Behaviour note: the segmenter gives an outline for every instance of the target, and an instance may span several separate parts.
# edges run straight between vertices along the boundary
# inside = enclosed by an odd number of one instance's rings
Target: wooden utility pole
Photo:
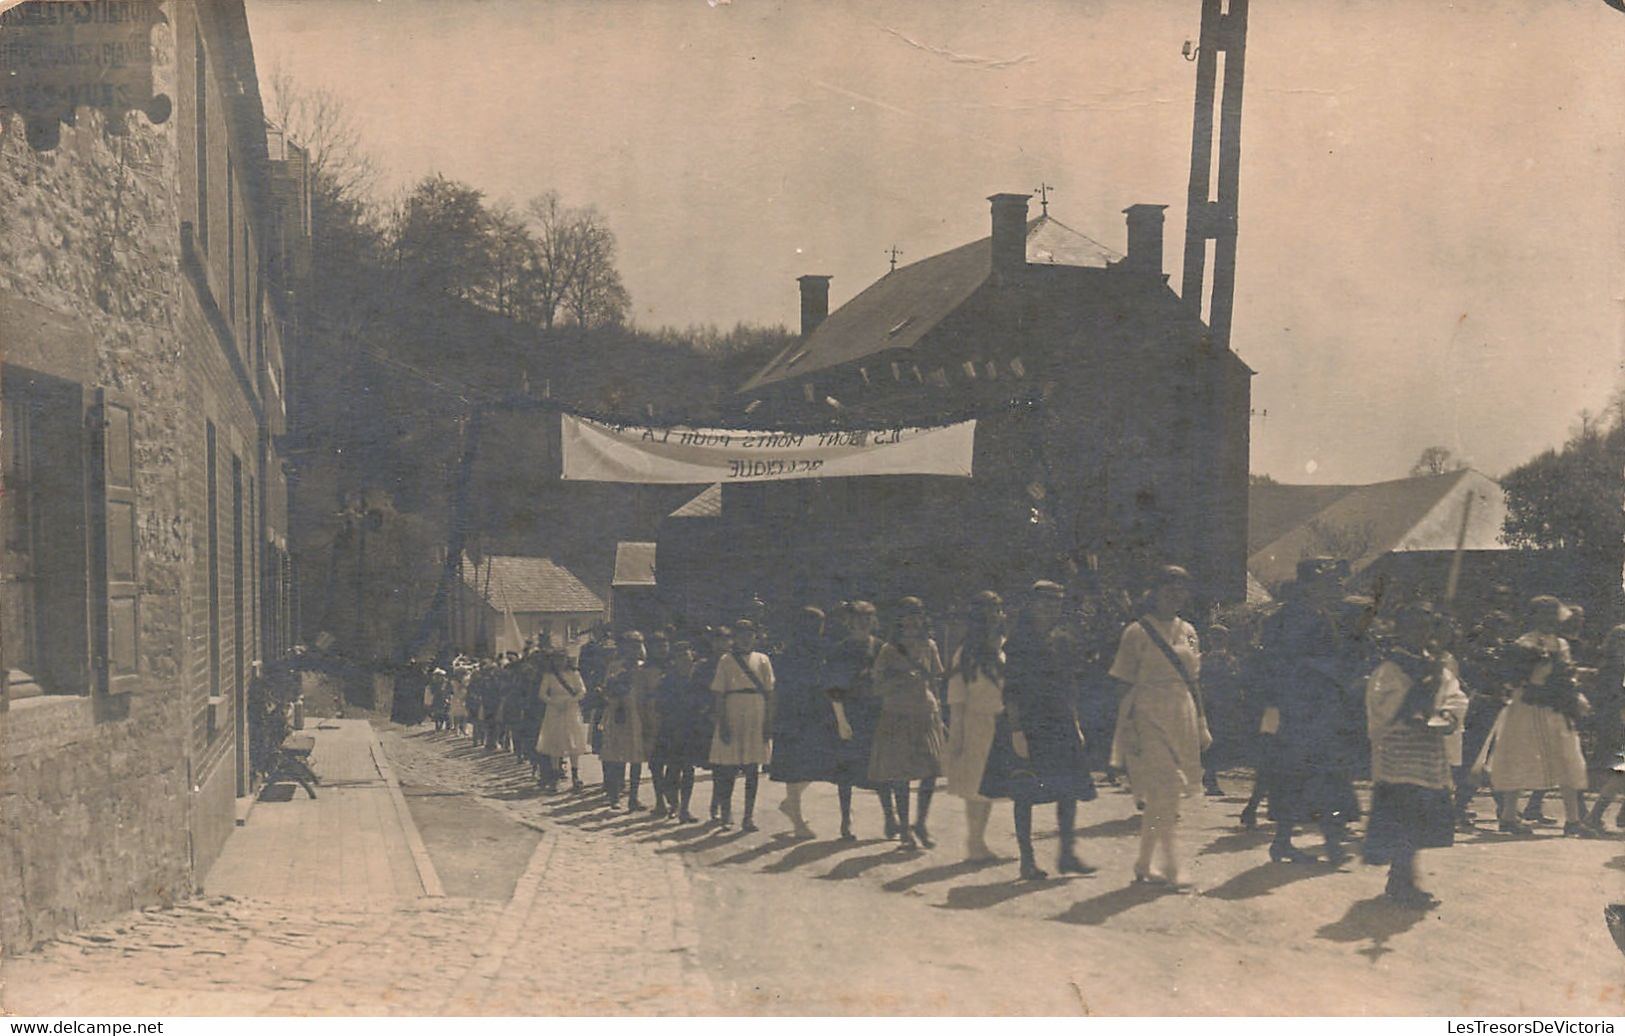
[[[1241,134],[1241,121],[1248,0],[1203,0],[1200,39],[1195,55],[1197,76],[1182,288],[1183,299],[1193,315],[1206,320],[1215,344],[1229,349],[1234,296]],[[1223,94],[1219,102],[1217,197],[1212,197],[1215,94],[1220,54],[1224,56]],[[1203,312],[1207,241],[1215,242],[1211,301],[1205,316]]]

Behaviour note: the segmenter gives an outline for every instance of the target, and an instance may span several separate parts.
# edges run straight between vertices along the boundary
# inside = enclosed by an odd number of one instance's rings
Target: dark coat
[[[1042,634],[1023,624],[1007,642],[1004,697],[1005,711],[999,717],[981,788],[982,796],[1035,803],[1048,802],[1063,798],[1086,801],[1096,797],[1078,711],[1078,653],[1075,639],[1061,628]],[[1013,735],[1018,731],[1025,735],[1029,757],[1023,760],[1014,750]]]

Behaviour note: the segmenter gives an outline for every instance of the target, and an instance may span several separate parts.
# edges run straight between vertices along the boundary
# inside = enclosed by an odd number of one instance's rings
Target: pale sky
[[[798,323],[797,275],[831,273],[836,306],[884,273],[894,243],[907,263],[988,234],[987,194],[1053,185],[1051,215],[1122,252],[1124,206],[1139,202],[1169,204],[1165,264],[1178,288],[1195,70],[1179,53],[1198,34],[1200,0],[732,0],[247,0],[261,75],[280,59],[302,82],[332,88],[352,106],[393,191],[436,171],[517,203],[547,188],[604,211],[617,239],[638,324]],[[1582,407],[1600,409],[1625,370],[1625,15],[1596,0],[1253,0],[1247,54],[1234,349],[1255,369],[1252,468],[1288,482],[1365,482],[1403,476],[1423,447],[1439,443],[1493,476],[1562,440]]]

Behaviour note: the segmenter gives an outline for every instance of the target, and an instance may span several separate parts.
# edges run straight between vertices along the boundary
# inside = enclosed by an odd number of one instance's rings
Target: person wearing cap
[[[808,605],[800,611],[791,642],[777,658],[771,779],[784,784],[786,794],[779,808],[791,822],[794,838],[813,838],[802,812],[801,801],[807,787],[815,781],[835,782],[839,741],[835,708],[825,689],[824,673],[826,650],[824,612]]]
[[[933,782],[942,773],[942,753],[945,740],[937,688],[945,672],[936,645],[929,635],[929,624],[922,600],[911,596],[900,599],[894,637],[882,646],[873,669],[874,690],[882,705],[873,736],[868,777],[873,784],[891,787],[899,834],[900,850],[933,847],[927,825]],[[910,826],[910,781],[921,780],[917,817]]]
[[[884,643],[875,635],[878,616],[873,603],[855,599],[838,610],[847,634],[830,649],[823,675],[827,695],[832,701],[840,741],[834,765],[841,819],[840,838],[844,841],[856,840],[852,828],[852,794],[855,787],[876,790],[883,809],[885,838],[897,837],[898,827],[890,786],[877,786],[868,779],[868,764],[872,753],[874,729],[879,720],[880,704],[873,685],[873,667]]]
[[[628,790],[628,811],[636,811],[642,808],[638,798],[643,769],[642,761],[646,756],[642,741],[642,717],[640,696],[644,685],[643,670],[647,657],[644,637],[638,630],[628,630],[619,637],[619,656],[605,683],[602,745],[600,751],[604,774],[604,787],[612,809],[619,806],[622,790]],[[630,766],[629,788],[627,779]]]
[[[543,786],[548,793],[557,791],[560,765],[564,759],[569,759],[572,791],[580,791],[583,785],[580,778],[579,759],[589,748],[588,733],[581,711],[581,705],[586,696],[586,689],[580,674],[570,667],[564,649],[548,647],[543,650],[538,696],[544,705],[543,718],[535,744],[536,753],[543,759]]]
[[[1396,614],[1393,643],[1366,681],[1366,706],[1371,752],[1372,806],[1362,852],[1366,864],[1390,866],[1385,894],[1401,906],[1427,910],[1438,901],[1417,886],[1415,860],[1420,849],[1449,847],[1454,841],[1453,783],[1447,745],[1449,737],[1460,730],[1469,704],[1452,667],[1439,651],[1438,636],[1441,619],[1425,602],[1403,606]]]
[[[1049,875],[1036,864],[1032,828],[1033,805],[1055,802],[1059,845],[1059,869],[1062,873],[1089,874],[1096,869],[1077,858],[1074,842],[1077,803],[1096,798],[1077,709],[1077,685],[1080,653],[1076,638],[1063,623],[1065,588],[1050,580],[1040,580],[1030,587],[1026,607],[1005,645],[1004,709],[998,719],[981,786],[982,796],[1012,800],[1022,879],[1040,881]]]
[[[715,708],[716,726],[709,754],[720,804],[720,823],[724,829],[732,827],[732,794],[737,777],[744,775],[744,809],[740,830],[750,832],[758,830],[753,818],[761,766],[769,762],[768,733],[775,683],[774,669],[767,655],[755,650],[757,629],[754,621],[747,618],[734,623],[731,648],[719,660],[710,686],[716,698]]]
[[[1113,762],[1126,770],[1134,797],[1145,806],[1141,819],[1139,855],[1134,867],[1135,881],[1178,885],[1180,864],[1175,844],[1180,799],[1197,787],[1203,776],[1202,752],[1211,744],[1200,686],[1202,658],[1197,631],[1179,615],[1190,599],[1190,576],[1182,567],[1169,565],[1158,572],[1142,616],[1125,627],[1110,675],[1128,688],[1120,706],[1113,751]],[[1160,876],[1151,869],[1159,849],[1164,862]]]
[[[980,791],[1000,715],[1004,710],[1005,658],[1005,613],[1002,599],[991,590],[978,593],[971,601],[965,635],[949,668],[947,691],[949,726],[945,765],[948,792],[964,800],[967,820],[966,861],[990,860],[996,856],[984,840],[993,802]]]
[[[1577,724],[1590,707],[1577,688],[1569,645],[1559,632],[1568,611],[1558,598],[1542,594],[1530,600],[1530,629],[1510,646],[1507,657],[1515,689],[1510,702],[1501,713],[1480,757],[1495,790],[1502,793],[1498,828],[1503,834],[1526,835],[1530,830],[1520,818],[1518,808],[1523,791],[1558,788],[1564,807],[1564,834],[1573,837],[1589,837],[1579,806],[1579,794],[1588,784]]]

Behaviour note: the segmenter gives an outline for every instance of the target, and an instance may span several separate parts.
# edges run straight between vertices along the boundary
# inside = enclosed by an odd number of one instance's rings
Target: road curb
[[[488,952],[473,963],[441,1006],[438,1014],[474,1014],[486,1000],[487,991],[523,935],[526,921],[534,907],[541,883],[551,863],[558,841],[557,832],[548,832],[538,842],[524,872],[516,882],[514,894],[505,906],[487,941]]]
[[[375,731],[367,725],[370,751],[375,765],[386,784],[411,855],[425,896],[443,899],[445,893],[437,872],[410,812],[399,784]]]

